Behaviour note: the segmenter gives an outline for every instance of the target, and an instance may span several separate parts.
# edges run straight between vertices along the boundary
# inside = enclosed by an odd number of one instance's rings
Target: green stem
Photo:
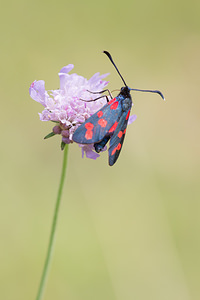
[[[67,162],[68,146],[66,143],[64,150],[64,154],[63,161],[62,170],[59,187],[56,203],[54,213],[49,242],[46,258],[40,283],[36,300],[41,300],[43,296],[45,285],[47,278],[51,260],[55,238],[56,229],[57,221],[59,210],[62,193],[64,182],[66,172]]]

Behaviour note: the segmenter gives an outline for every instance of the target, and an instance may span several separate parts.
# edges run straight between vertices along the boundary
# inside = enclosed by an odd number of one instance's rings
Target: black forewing
[[[82,144],[87,144],[96,143],[102,140],[107,133],[114,124],[115,122],[119,120],[122,114],[122,110],[121,101],[119,101],[116,97],[105,105],[88,119],[82,125],[78,127],[74,134],[72,139],[76,142]],[[87,125],[85,124],[89,124],[90,122],[94,127],[90,130],[92,131],[92,135],[90,139],[86,139]],[[102,127],[98,122],[102,119],[106,121],[106,126]],[[118,101],[118,105],[116,109],[111,109],[112,105]],[[99,113],[101,112],[103,113],[101,117],[99,117]]]
[[[109,151],[108,149],[109,157],[109,165],[112,166],[117,160],[121,151],[125,136],[127,125],[128,124],[127,111],[124,111],[120,119],[117,127],[112,137],[111,136]]]

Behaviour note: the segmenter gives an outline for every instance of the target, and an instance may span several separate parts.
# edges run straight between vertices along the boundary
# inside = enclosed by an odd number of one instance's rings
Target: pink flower
[[[73,69],[74,65],[70,64],[61,69],[59,73],[60,81],[60,89],[47,91],[45,89],[45,84],[44,80],[34,81],[29,88],[29,93],[32,99],[40,103],[44,106],[44,110],[39,115],[41,121],[50,121],[57,122],[57,124],[53,129],[53,131],[48,137],[58,134],[62,134],[62,143],[66,144],[73,143],[72,138],[73,134],[80,124],[81,124],[103,106],[106,104],[106,98],[102,98],[96,101],[89,102],[80,100],[80,99],[91,100],[101,96],[101,94],[93,94],[88,91],[98,92],[104,89],[108,82],[103,80],[101,80],[110,74],[101,75],[98,73],[94,74],[89,80],[81,76],[74,73],[72,74],[67,74]],[[93,145],[87,146],[81,146],[83,155],[85,151],[87,157],[95,159],[99,156],[94,150]]]

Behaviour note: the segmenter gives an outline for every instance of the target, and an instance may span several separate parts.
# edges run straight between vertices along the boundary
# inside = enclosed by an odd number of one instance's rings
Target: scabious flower
[[[60,83],[60,88],[55,90],[45,91],[45,82],[42,80],[34,81],[29,88],[29,93],[32,99],[40,103],[44,106],[44,110],[39,115],[41,121],[50,121],[58,123],[53,128],[51,133],[44,138],[48,138],[60,133],[62,137],[61,149],[63,149],[65,145],[73,142],[72,137],[76,129],[104,105],[106,104],[106,98],[104,97],[96,101],[89,102],[88,100],[96,99],[103,94],[94,94],[89,92],[102,91],[109,82],[103,80],[109,73],[101,75],[98,73],[94,74],[89,80],[81,76],[74,73],[72,74],[67,74],[74,68],[74,64],[69,64],[61,69],[59,73]],[[95,152],[93,144],[85,145],[78,144],[82,150],[82,157],[86,156],[88,158],[96,159],[100,155]],[[134,115],[129,118],[129,124],[133,122],[137,117]]]
[[[59,73],[60,83],[60,88],[56,90],[45,91],[45,83],[43,80],[35,81],[30,85],[29,91],[31,98],[44,106],[44,110],[39,115],[41,121],[52,121],[57,123],[50,134],[46,138],[50,137],[56,134],[61,134],[62,138],[62,146],[73,142],[72,139],[73,134],[78,127],[86,120],[104,105],[106,104],[106,98],[102,98],[96,101],[89,102],[80,100],[80,99],[91,100],[100,96],[100,94],[93,94],[87,91],[95,92],[103,90],[108,83],[109,82],[103,80],[109,73],[101,75],[98,73],[94,74],[89,80],[81,76],[74,73],[72,74],[68,74],[74,67],[71,63],[61,69]],[[93,145],[80,145],[82,149],[82,155],[86,154],[86,157],[96,159],[99,155],[94,150]]]

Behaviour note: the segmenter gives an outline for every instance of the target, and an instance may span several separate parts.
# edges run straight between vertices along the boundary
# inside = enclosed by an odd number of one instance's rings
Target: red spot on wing
[[[112,155],[114,155],[116,151],[116,148],[114,148],[111,154]]]
[[[87,130],[85,134],[85,137],[87,140],[92,139],[93,134],[92,130],[94,126],[92,123],[89,122],[85,124],[85,127]]]
[[[85,128],[89,130],[92,130],[94,126],[92,123],[89,122],[85,124]]]
[[[114,132],[118,124],[117,120],[110,129],[109,132]]]
[[[112,155],[114,155],[117,150],[119,151],[121,148],[121,143],[119,143],[113,150],[111,154]]]
[[[113,110],[117,109],[119,102],[117,101],[113,103],[110,107],[110,109],[114,109]]]
[[[124,135],[126,132],[126,128],[124,131]]]
[[[116,148],[116,150],[120,150],[121,148],[121,143],[119,143]]]
[[[106,127],[107,123],[108,122],[104,119],[100,119],[99,118],[98,123],[101,127]]]
[[[129,110],[126,117],[126,120],[128,120],[130,114],[130,110]]]
[[[102,117],[103,113],[102,111],[99,111],[97,114],[99,118]]]
[[[111,105],[116,99],[117,98],[112,98],[114,99],[110,100],[108,104]]]
[[[118,136],[120,139],[122,137],[123,133],[122,131],[119,131]]]
[[[92,130],[87,130],[85,134],[85,137],[87,140],[92,139],[93,134]]]

